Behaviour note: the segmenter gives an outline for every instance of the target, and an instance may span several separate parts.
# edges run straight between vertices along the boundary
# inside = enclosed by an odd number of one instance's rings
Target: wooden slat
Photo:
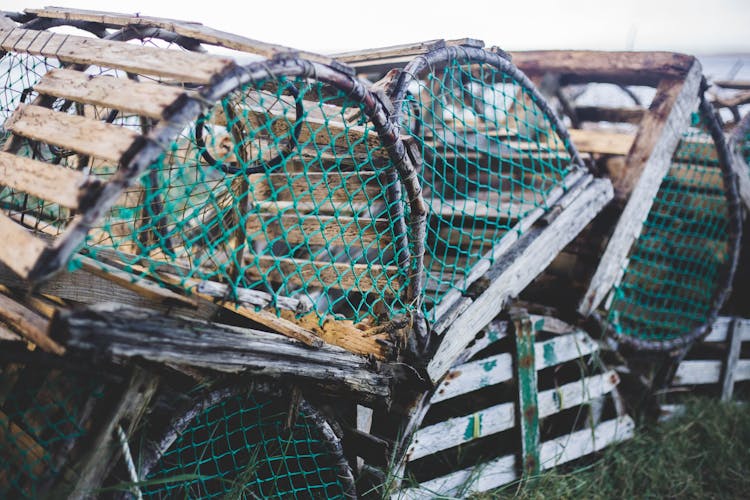
[[[465,416],[455,417],[421,429],[415,435],[407,455],[407,460],[412,461],[437,452],[513,428],[516,424],[515,407],[513,401],[490,407]],[[566,384],[560,387],[540,392],[538,396],[539,417],[544,418],[562,411],[585,403],[609,393],[619,382],[618,375],[613,371]],[[478,432],[476,435],[466,430],[476,428]]]
[[[34,14],[40,17],[71,20],[78,20],[104,24],[112,26],[149,26],[158,27],[185,37],[193,38],[205,43],[271,58],[279,54],[289,53],[298,55],[312,61],[329,64],[333,61],[330,57],[275,44],[259,41],[235,34],[214,29],[198,23],[157,17],[126,14],[56,7],[46,7],[42,9],[25,9],[25,12]]]
[[[419,487],[398,491],[392,498],[401,500],[428,499],[443,496],[467,495],[471,493],[487,491],[509,483],[517,479],[517,460],[513,454],[478,464],[474,467],[462,470],[421,483]],[[603,449],[611,444],[631,438],[634,434],[635,423],[628,415],[601,423],[593,429],[585,429],[562,436],[543,443],[540,450],[541,469],[548,469]]]
[[[66,35],[43,31],[0,28],[0,49],[11,52],[19,52],[56,58],[64,62],[86,65],[96,65],[109,68],[115,68],[134,73],[160,76],[185,82],[204,84],[210,83],[212,77],[222,72],[234,63],[231,59],[199,53],[178,51],[104,40],[73,35]]]
[[[562,74],[565,83],[607,82],[640,85],[656,85],[663,77],[681,78],[686,75],[695,61],[694,57],[681,54],[665,52],[623,52],[585,51],[516,51],[512,52],[513,63],[530,77],[541,76],[547,73]]]
[[[662,181],[671,164],[673,154],[685,129],[689,126],[691,113],[697,109],[697,95],[702,76],[700,66],[696,61],[687,77],[680,81],[666,81],[658,88],[655,103],[644,118],[626,165],[626,173],[615,186],[621,196],[628,200],[587,290],[578,307],[578,313],[589,316],[599,305],[614,285],[621,274],[624,262],[647,217]]]
[[[351,289],[364,292],[389,293],[391,289],[397,289],[398,285],[395,278],[399,271],[398,267],[390,266],[314,261],[296,258],[281,258],[266,256],[257,256],[258,266],[262,272],[254,265],[250,265],[246,270],[249,277],[254,280],[270,280],[274,282],[286,281],[297,284],[306,284],[312,286]],[[249,264],[256,262],[256,257],[247,255],[246,260]]]
[[[530,228],[517,242],[512,259],[498,260],[496,265],[484,273],[491,283],[456,320],[445,333],[436,353],[428,365],[428,372],[433,382],[437,382],[449,369],[457,358],[479,331],[501,312],[508,299],[516,296],[543,271],[573,238],[583,230],[586,226],[604,207],[613,197],[610,181],[597,179],[581,193],[574,192],[571,198],[563,198],[560,203],[562,211],[547,221],[548,226]]]
[[[573,143],[579,151],[602,154],[627,155],[631,148],[635,138],[633,134],[618,133],[607,131],[591,130],[569,129],[570,136]]]
[[[358,246],[366,249],[373,248],[379,248],[382,252],[391,242],[390,221],[383,219],[357,218],[345,216],[332,216],[318,215],[305,218],[295,215],[278,215],[249,213],[246,226],[250,238],[254,238],[252,233],[263,232],[269,241],[278,238],[291,244],[306,243],[313,245],[336,246]]]
[[[4,294],[0,294],[0,319],[14,330],[23,336],[27,340],[35,344],[44,351],[59,355],[65,354],[65,349],[60,345],[49,337],[48,332],[48,320],[25,307]]]
[[[254,174],[250,176],[251,193],[254,200],[259,201],[271,200],[285,202],[295,201],[297,205],[308,203],[318,206],[325,206],[331,202],[352,203],[371,203],[377,201],[385,201],[384,185],[379,182],[376,174],[370,172],[350,173],[341,173],[305,172],[298,175],[290,173]]]
[[[681,362],[675,374],[672,385],[687,385],[718,384],[721,380],[722,364],[722,360],[687,360]],[[750,380],[750,360],[746,359],[740,359],[737,363],[734,372],[734,381]]]
[[[742,339],[742,332],[740,331],[738,319],[734,319],[730,324],[728,330],[728,349],[722,370],[721,381],[722,386],[721,397],[722,402],[731,400],[733,392],[736,372],[736,368],[740,355]]]
[[[33,88],[41,93],[63,98],[82,103],[89,104],[135,113],[141,116],[157,119],[161,119],[165,109],[186,93],[182,89],[150,82],[139,82],[124,78],[117,78],[109,76],[92,76],[82,72],[65,69],[54,69],[46,74]]]
[[[110,161],[117,164],[123,155],[131,146],[139,134],[129,129],[93,120],[82,116],[72,115],[33,105],[20,104],[14,113],[5,123],[5,128],[15,134],[78,152],[87,155]]]
[[[502,353],[482,359],[462,364],[451,369],[435,391],[431,400],[433,404],[453,398],[476,390],[505,382],[513,378],[512,357],[509,353]],[[540,370],[589,355],[599,348],[585,332],[578,331],[574,333],[535,343],[535,361],[536,369]]]
[[[0,246],[0,260],[22,278],[27,278],[47,248],[46,242],[34,236],[20,225],[15,222],[3,213],[0,213],[0,237],[3,242]]]
[[[741,339],[744,343],[750,341],[750,320],[743,318],[734,318],[720,315],[714,323],[710,333],[701,341],[706,342],[725,342],[727,339],[729,325],[733,320],[737,320],[735,327],[740,333]]]
[[[56,203],[65,207],[75,209],[79,207],[81,200],[89,194],[99,185],[99,181],[79,171],[10,154],[0,151],[0,183],[12,189],[33,195],[39,198]]]

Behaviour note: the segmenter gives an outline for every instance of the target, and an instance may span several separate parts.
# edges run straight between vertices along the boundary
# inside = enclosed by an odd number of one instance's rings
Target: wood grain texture
[[[22,278],[27,278],[49,246],[41,239],[33,235],[23,227],[15,222],[4,213],[0,213],[0,233],[3,243],[0,247],[0,260],[18,275]]]
[[[25,53],[56,58],[64,62],[86,65],[95,65],[107,68],[115,68],[134,73],[165,77],[184,82],[203,84],[210,83],[211,78],[235,64],[231,59],[192,52],[177,51],[104,40],[73,35],[66,35],[43,31],[0,28],[0,48],[7,51]]]
[[[185,93],[182,89],[150,82],[140,82],[125,78],[118,78],[110,76],[92,76],[79,71],[64,69],[54,69],[46,74],[33,88],[43,94],[65,98],[76,102],[104,107],[137,114],[141,116],[156,119],[162,119],[164,110]]]
[[[0,183],[12,189],[23,192],[68,208],[75,209],[79,208],[81,201],[91,194],[101,184],[98,180],[79,171],[3,152],[0,152]]]
[[[43,350],[54,354],[61,355],[65,353],[65,349],[59,344],[50,338],[48,334],[49,321],[4,294],[0,294],[0,319],[15,331],[20,334],[28,341],[36,345]]]
[[[19,104],[18,108],[5,123],[5,128],[15,134],[111,162],[117,165],[125,152],[130,148],[139,134],[129,129],[91,119],[86,117],[58,112],[50,109],[32,105]]]

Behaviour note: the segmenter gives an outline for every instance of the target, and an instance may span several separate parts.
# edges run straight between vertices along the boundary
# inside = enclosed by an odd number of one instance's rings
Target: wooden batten
[[[321,215],[304,218],[296,215],[280,215],[265,213],[258,214],[250,213],[247,218],[246,228],[250,238],[255,239],[253,233],[263,232],[265,238],[270,242],[277,239],[294,245],[304,243],[333,247],[352,246],[384,250],[391,244],[390,223],[387,219],[373,219],[342,216],[337,217]]]
[[[101,184],[98,180],[79,171],[10,154],[0,151],[0,184],[8,187],[60,205],[67,208],[76,209],[82,205],[81,201],[90,197]]]
[[[305,204],[328,206],[331,202],[343,205],[355,205],[359,203],[371,204],[372,202],[385,201],[385,192],[384,185],[379,182],[377,174],[370,172],[349,173],[327,172],[305,172],[298,175],[288,173],[254,174],[250,176],[250,187],[253,199],[257,201],[282,202],[290,202],[294,201],[296,205]]]
[[[20,104],[14,113],[5,121],[5,128],[14,134],[68,149],[87,155],[109,161],[115,165],[119,164],[123,155],[133,144],[139,134],[128,129],[94,120],[86,117],[59,112],[39,106]]]
[[[297,284],[308,284],[312,286],[325,286],[333,288],[352,289],[360,290],[364,292],[387,293],[391,289],[397,289],[399,285],[395,278],[399,272],[399,268],[395,266],[389,266],[305,260],[300,258],[285,258],[266,256],[247,256],[246,260],[250,263],[256,262],[258,267],[251,265],[246,270],[248,277],[254,280],[269,280],[273,282],[281,282],[286,281]]]
[[[95,65],[107,68],[114,68],[133,73],[150,75],[174,79],[178,81],[202,84],[210,83],[212,77],[223,72],[235,63],[231,59],[191,52],[183,52],[72,35],[66,35],[34,30],[0,28],[0,49],[11,52],[18,52],[56,58],[64,62],[86,65]]]
[[[182,89],[150,82],[140,82],[131,80],[127,78],[119,78],[108,76],[92,76],[79,71],[64,69],[54,69],[46,74],[33,88],[42,94],[59,97],[81,103],[104,107],[137,114],[141,116],[156,119],[162,119],[164,111],[186,92]]]

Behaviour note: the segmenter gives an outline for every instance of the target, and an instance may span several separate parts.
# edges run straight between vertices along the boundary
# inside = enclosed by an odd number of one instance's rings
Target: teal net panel
[[[95,404],[103,397],[103,384],[90,376],[46,368],[38,364],[22,364],[3,362],[0,366],[0,498],[37,498],[49,493],[53,483],[62,477],[71,456],[75,456],[76,448],[91,430],[90,416]]]
[[[611,331],[616,337],[645,349],[669,349],[689,342],[707,331],[727,294],[736,263],[740,229],[738,201],[733,177],[728,171],[726,148],[723,137],[717,142],[711,134],[713,114],[694,114],[692,125],[684,135],[672,159],[672,164],[660,187],[641,233],[630,252],[621,281],[616,285],[611,296],[607,318]]]
[[[180,416],[162,443],[161,454],[151,467],[144,482],[152,484],[141,489],[145,498],[347,498],[354,494],[351,472],[341,454],[340,445],[320,416],[306,402],[301,405],[291,427],[287,427],[289,403],[282,399],[271,399],[261,395],[229,394],[210,397],[187,417]]]
[[[475,264],[486,255],[493,261],[490,251],[505,237],[514,239],[533,221],[543,214],[564,190],[566,176],[580,165],[580,161],[563,127],[527,78],[500,55],[484,50],[466,47],[447,47],[418,57],[404,69],[393,93],[393,99],[400,112],[399,121],[418,142],[423,158],[421,181],[429,212],[425,258],[425,307],[428,318],[433,319],[434,306],[453,288],[465,293],[470,283],[468,276]]]
[[[120,262],[132,274],[151,277],[164,285],[190,291],[206,280],[227,285],[227,300],[236,300],[239,288],[266,291],[273,297],[293,297],[315,305],[312,312],[322,322],[327,318],[361,321],[405,311],[403,298],[408,280],[408,252],[404,206],[399,177],[360,103],[348,98],[345,93],[317,81],[280,77],[248,84],[230,94],[190,126],[120,199],[100,227],[90,233],[85,251],[97,259]],[[101,176],[111,175],[110,165],[92,167]]]

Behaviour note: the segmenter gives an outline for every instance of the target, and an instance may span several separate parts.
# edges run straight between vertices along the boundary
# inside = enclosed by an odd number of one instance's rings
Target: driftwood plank
[[[431,399],[431,403],[441,402],[476,390],[509,381],[513,378],[513,366],[511,353],[502,353],[462,364],[452,368],[436,389]],[[535,364],[537,371],[591,354],[599,348],[583,330],[571,334],[558,337],[535,344]]]
[[[405,500],[434,498],[438,496],[453,496],[459,493],[465,495],[474,492],[486,491],[509,483],[517,479],[517,461],[515,456],[510,455],[479,464],[475,467],[459,471],[421,483],[420,487],[403,490],[395,494],[392,498]],[[612,444],[631,438],[634,433],[635,424],[630,417],[625,416],[601,423],[593,429],[586,429],[562,436],[543,443],[540,448],[541,469],[548,469],[594,452],[599,451]]]
[[[646,219],[662,181],[670,166],[673,153],[690,121],[691,113],[697,108],[699,87],[702,75],[699,63],[695,62],[684,80],[670,80],[660,84],[654,104],[644,118],[627,162],[626,174],[618,184],[622,194],[629,198],[586,292],[577,310],[581,315],[588,316],[599,306],[620,275],[625,260]]]
[[[499,313],[510,298],[516,296],[548,266],[557,255],[602,209],[613,197],[611,184],[605,180],[595,180],[586,189],[570,199],[562,199],[560,203],[565,208],[544,227],[533,228],[520,238],[512,255],[505,256],[486,274],[491,283],[487,288],[446,331],[436,353],[428,365],[428,373],[435,383],[447,372],[454,362],[479,331],[483,328]]]
[[[59,97],[86,104],[90,104],[135,113],[141,116],[157,119],[161,119],[165,109],[186,93],[180,88],[148,82],[139,82],[124,78],[117,78],[109,76],[93,76],[77,71],[66,69],[54,69],[46,74],[34,87],[39,93]]]
[[[83,309],[61,311],[53,321],[54,334],[71,350],[96,356],[101,355],[117,359],[142,358],[153,362],[183,365],[229,373],[252,373],[273,377],[296,377],[346,387],[361,395],[388,396],[390,389],[389,376],[374,369],[368,359],[348,352],[341,348],[327,345],[313,351],[300,342],[271,333],[196,320],[165,316],[148,309],[127,307],[110,303]]]
[[[177,51],[90,38],[73,35],[66,35],[43,31],[0,28],[0,48],[5,51],[19,52],[56,58],[64,62],[86,65],[96,65],[108,68],[116,68],[133,73],[160,76],[186,82],[205,84],[210,83],[212,77],[224,71],[234,63],[231,59],[192,52]]]
[[[5,128],[15,134],[105,160],[118,164],[122,156],[131,146],[139,134],[129,129],[93,120],[86,117],[58,112],[50,109],[32,105],[20,104],[16,110],[5,123]]]
[[[516,424],[515,407],[513,401],[493,406],[465,416],[457,417],[420,429],[415,435],[407,455],[407,460],[412,461],[437,452],[513,428]],[[540,392],[538,396],[539,417],[543,418],[590,401],[608,393],[618,384],[619,378],[613,370],[609,372],[566,384],[558,388]],[[477,435],[465,431],[470,428],[479,430]]]
[[[68,208],[76,209],[81,206],[81,202],[94,193],[100,184],[98,180],[79,171],[26,158],[17,156],[0,151],[0,184],[15,190],[21,191]]]
[[[0,260],[22,278],[27,278],[30,273],[34,268],[43,254],[48,248],[45,242],[41,239],[36,237],[20,225],[15,222],[4,213],[0,213],[0,237],[2,237],[3,243],[0,247]]]

